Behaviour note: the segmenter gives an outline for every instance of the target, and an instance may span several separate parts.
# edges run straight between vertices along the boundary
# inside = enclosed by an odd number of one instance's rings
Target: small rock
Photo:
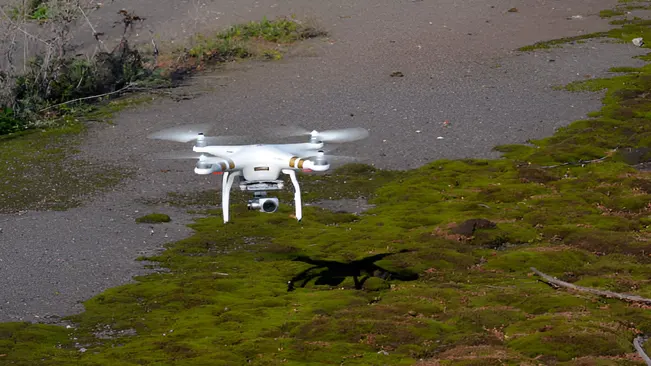
[[[379,352],[378,350],[378,354],[389,355],[389,354],[388,352],[384,350],[380,350]]]
[[[437,139],[438,140],[440,140],[445,139],[441,136],[438,136]]]
[[[632,40],[632,42],[635,46],[640,47],[642,47],[644,44],[643,38],[641,37],[640,37]]]
[[[395,71],[390,74],[391,77],[404,77],[404,74],[402,72],[398,71]]]
[[[411,310],[409,312],[408,310],[408,315],[411,315],[409,316],[415,317],[417,314],[415,311]]]
[[[518,9],[514,7],[512,9],[511,7],[508,11],[508,12],[513,13],[519,12],[518,11]]]
[[[79,349],[79,352],[83,353],[87,351],[87,349],[82,347],[82,348]]]

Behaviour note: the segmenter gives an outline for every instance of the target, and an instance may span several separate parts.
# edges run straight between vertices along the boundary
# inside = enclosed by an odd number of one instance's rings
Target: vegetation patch
[[[625,11],[617,9],[607,9],[599,12],[599,16],[602,18],[609,18],[626,14]]]
[[[26,129],[47,127],[47,121],[71,114],[71,110],[128,93],[146,91],[177,86],[186,78],[208,66],[250,57],[272,60],[280,59],[289,45],[299,40],[322,36],[327,33],[310,22],[304,22],[291,18],[281,18],[237,25],[213,34],[197,35],[186,41],[184,47],[172,49],[160,48],[152,38],[153,49],[133,48],[128,39],[128,30],[145,21],[144,17],[121,9],[116,15],[121,19],[115,23],[124,25],[123,39],[112,49],[107,48],[100,33],[93,33],[102,51],[87,57],[71,54],[70,32],[76,21],[88,21],[88,14],[100,6],[80,0],[69,1],[51,0],[46,1],[31,1],[20,5],[20,14],[17,9],[11,15],[4,11],[0,13],[0,18],[5,22],[0,30],[5,33],[0,39],[0,45],[7,49],[9,63],[0,69],[0,135],[15,133]],[[13,60],[19,53],[13,41],[19,33],[23,37],[23,27],[35,16],[42,21],[34,27],[43,33],[49,26],[55,36],[52,40],[42,41],[37,45],[45,49],[29,57],[20,68],[13,64]],[[41,40],[38,36],[29,34],[28,41]]]
[[[30,130],[0,138],[0,180],[4,184],[0,194],[0,213],[15,213],[26,210],[62,210],[77,206],[89,195],[98,193],[116,185],[133,173],[130,169],[103,163],[101,164],[74,158],[79,137],[84,135],[85,127],[81,122],[72,118],[66,118],[59,121],[56,127],[45,130]]]
[[[607,32],[595,32],[593,33],[585,34],[581,35],[551,40],[537,42],[532,45],[529,45],[518,48],[518,51],[526,52],[527,51],[532,51],[542,49],[549,49],[553,47],[557,47],[566,44],[590,39],[603,38],[609,35]]]
[[[10,10],[9,14],[12,20],[16,21],[25,18],[32,20],[43,21],[48,19],[50,10],[48,6],[48,2],[45,0],[29,0],[13,6]]]
[[[134,220],[138,223],[161,223],[170,222],[171,220],[170,216],[166,214],[158,213],[152,213],[147,215],[145,215],[137,218]]]
[[[260,22],[253,22],[235,25],[225,30],[209,34],[202,34],[196,35],[189,39],[188,46],[181,49],[177,49],[159,58],[158,66],[165,75],[174,79],[190,72],[200,70],[209,65],[244,58],[256,57],[264,59],[281,59],[286,46],[297,41],[327,35],[325,31],[313,25],[290,18],[280,18],[272,21],[265,18]]]
[[[575,36],[551,40],[537,42],[534,44],[521,47],[517,49],[522,52],[533,51],[543,49],[548,49],[576,42],[583,42],[589,39],[603,39],[616,40],[620,42],[629,42],[635,38],[641,37],[645,40],[651,39],[651,31],[647,28],[651,24],[650,20],[641,18],[630,14],[630,11],[637,10],[649,10],[651,6],[648,0],[636,0],[632,1],[620,1],[614,9],[606,9],[599,12],[600,18],[615,18],[609,22],[613,25],[621,26],[606,32],[597,32]]]

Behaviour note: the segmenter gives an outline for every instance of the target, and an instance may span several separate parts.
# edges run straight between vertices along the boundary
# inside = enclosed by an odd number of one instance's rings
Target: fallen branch
[[[554,165],[544,166],[539,167],[542,169],[549,169],[558,167],[562,166],[573,165],[578,165],[585,166],[586,164],[595,163],[601,162],[608,158],[613,156],[614,152],[615,154],[619,148],[619,146],[617,146],[617,147],[611,150],[604,156],[599,158],[588,160],[580,160],[576,162],[568,162]]]
[[[61,103],[49,106],[38,111],[40,112],[56,107],[83,100],[98,98],[110,95],[119,93],[131,88],[131,87],[135,85],[136,84],[127,84],[126,86],[118,90],[97,95],[90,96],[71,100]]]
[[[647,337],[640,335],[634,339],[633,344],[640,357],[644,360],[646,364],[651,366],[651,359],[646,353],[643,347],[643,343],[647,341]]]
[[[555,165],[543,166],[541,166],[541,169],[549,169],[558,167],[562,166],[573,165],[579,165],[583,166],[590,163],[601,162],[610,156],[605,156],[597,159],[587,160],[580,160],[576,162],[568,162]]]
[[[563,281],[538,271],[535,267],[531,267],[532,271],[543,279],[547,283],[555,287],[562,287],[581,292],[585,292],[608,298],[613,298],[625,301],[641,303],[651,305],[651,299],[645,298],[635,295],[624,294],[579,286]]]

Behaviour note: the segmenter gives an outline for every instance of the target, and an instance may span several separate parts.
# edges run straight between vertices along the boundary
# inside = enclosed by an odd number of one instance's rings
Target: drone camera
[[[260,212],[271,213],[276,212],[278,208],[279,204],[278,198],[270,197],[272,198],[262,197],[256,197],[256,198],[249,200],[247,206],[249,210],[259,210]]]

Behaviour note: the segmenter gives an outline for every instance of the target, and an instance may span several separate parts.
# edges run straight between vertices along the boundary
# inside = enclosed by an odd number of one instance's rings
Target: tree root
[[[635,295],[624,294],[579,286],[555,278],[539,271],[535,267],[529,268],[536,274],[542,278],[542,281],[556,288],[564,287],[579,292],[585,292],[608,298],[613,298],[625,301],[641,303],[651,305],[651,299],[645,298]],[[643,343],[648,339],[643,335],[639,335],[633,340],[633,344],[639,356],[644,360],[647,365],[651,366],[651,359],[646,353],[643,347]]]
[[[547,283],[555,287],[562,287],[581,292],[585,292],[608,298],[613,298],[630,302],[643,303],[651,306],[651,299],[642,297],[641,296],[618,293],[579,286],[563,281],[538,271],[535,267],[531,267],[532,271],[543,279]]]

